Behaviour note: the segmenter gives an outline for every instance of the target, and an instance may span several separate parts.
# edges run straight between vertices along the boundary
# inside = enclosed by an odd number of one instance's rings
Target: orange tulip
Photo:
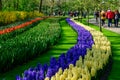
[[[0,36],[2,34],[8,33],[13,31],[27,26],[35,22],[37,22],[38,20],[43,20],[44,18],[36,18],[36,19],[23,23],[17,26],[11,27],[11,28],[8,28],[3,30],[0,30]],[[45,17],[46,18],[46,17]]]

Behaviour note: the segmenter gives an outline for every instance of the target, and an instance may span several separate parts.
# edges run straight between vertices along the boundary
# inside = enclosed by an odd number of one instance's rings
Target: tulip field
[[[115,49],[116,45],[112,45],[114,44],[114,39],[107,33],[113,33],[113,36],[117,36],[119,40],[119,35],[114,33],[106,30],[102,33],[98,31],[98,28],[91,24],[87,27],[86,22],[81,23],[72,19],[63,17],[43,17],[41,18],[34,18],[27,21],[22,22],[18,24],[14,24],[11,28],[11,26],[7,26],[6,28],[0,28],[0,80],[100,80],[109,78],[107,79],[114,79],[114,73],[116,66],[113,66],[113,68],[111,71],[110,75],[107,75],[106,78],[102,77],[109,66],[107,66],[111,61],[112,55],[113,57],[113,61],[117,59],[116,58],[113,53],[116,53],[117,56],[119,52],[113,51]],[[116,65],[117,61],[112,65]]]

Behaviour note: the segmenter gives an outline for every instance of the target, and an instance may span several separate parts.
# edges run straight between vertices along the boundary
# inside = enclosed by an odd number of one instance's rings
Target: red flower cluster
[[[0,35],[3,34],[8,33],[13,31],[27,26],[37,21],[44,19],[45,18],[36,18],[36,19],[26,22],[17,26],[16,26],[2,30],[0,30]]]

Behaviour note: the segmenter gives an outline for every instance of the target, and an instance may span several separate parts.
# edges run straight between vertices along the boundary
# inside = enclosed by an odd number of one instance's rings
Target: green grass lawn
[[[67,24],[65,20],[63,20],[60,22],[62,29],[61,37],[59,41],[56,45],[49,47],[51,48],[47,50],[49,51],[44,52],[43,54],[38,56],[36,59],[32,60],[27,63],[24,64],[20,66],[18,66],[12,70],[3,74],[0,74],[0,80],[15,80],[15,77],[17,74],[20,75],[24,72],[24,70],[28,69],[29,67],[33,67],[37,65],[37,63],[42,63],[40,64],[49,63],[50,57],[52,56],[56,57],[56,58],[60,56],[61,53],[64,53],[69,49],[76,44],[77,40],[77,33]]]
[[[108,38],[111,43],[112,55],[113,61],[112,68],[108,77],[108,80],[120,80],[120,34],[115,33],[115,32],[110,31],[103,28],[102,29],[102,33]],[[95,29],[99,31],[100,30],[99,27],[92,24],[89,24],[90,27]],[[82,22],[87,25],[87,23],[84,19]]]

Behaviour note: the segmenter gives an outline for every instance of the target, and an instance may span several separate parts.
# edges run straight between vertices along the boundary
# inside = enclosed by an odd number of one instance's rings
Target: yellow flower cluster
[[[84,61],[81,56],[80,56],[78,61],[76,61],[76,65],[74,66],[71,64],[70,64],[68,69],[65,69],[63,72],[61,68],[59,70],[55,75],[50,78],[52,79],[50,79],[47,77],[46,76],[45,80],[91,80],[91,77],[95,77],[97,73],[97,71],[103,68],[108,62],[108,60],[111,54],[111,49],[110,45],[111,45],[109,41],[102,33],[97,31],[93,29],[88,26],[75,22],[78,24],[85,28],[85,29],[91,31],[89,32],[93,35],[94,43],[96,43],[92,46],[92,50],[87,49],[87,54],[85,56]]]
[[[45,16],[43,14],[38,12],[39,11],[34,11],[33,13],[34,17],[39,16],[37,17]]]
[[[5,24],[3,23],[8,24],[12,22],[16,21],[17,17],[16,16],[15,17],[16,13],[10,12],[0,12],[0,23],[1,23]]]
[[[31,12],[17,11],[3,11],[5,12],[0,12],[0,24],[7,24],[17,21],[24,20],[29,18],[40,17],[45,16],[41,13],[35,12]]]
[[[20,11],[22,12],[17,12],[19,16],[20,21],[21,20],[25,20],[27,17],[27,12]]]

